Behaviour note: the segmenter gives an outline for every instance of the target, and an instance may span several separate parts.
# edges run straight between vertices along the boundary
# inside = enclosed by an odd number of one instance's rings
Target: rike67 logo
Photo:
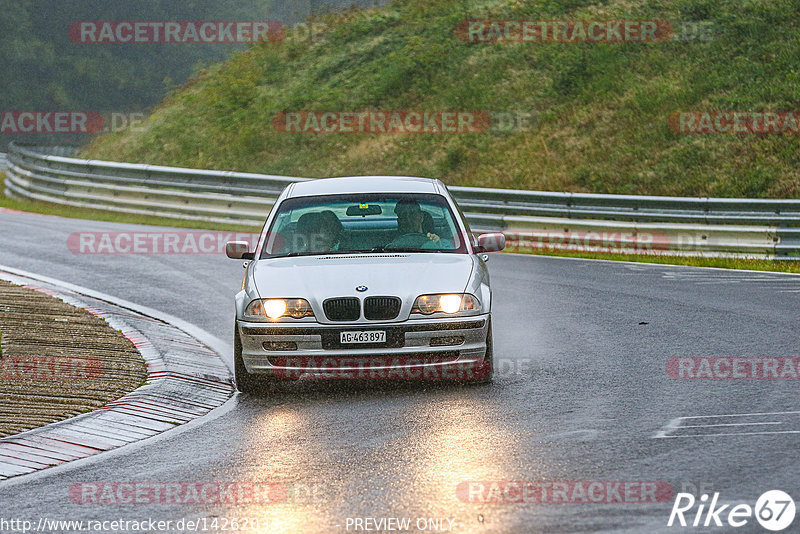
[[[721,527],[725,526],[736,528],[747,525],[754,516],[758,523],[764,528],[771,531],[782,531],[791,525],[795,517],[796,508],[795,503],[791,496],[780,490],[771,490],[762,494],[757,500],[754,507],[746,503],[736,503],[718,504],[719,495],[716,491],[708,504],[709,495],[703,493],[697,501],[691,493],[678,493],[675,500],[668,522],[666,526],[699,527]],[[697,503],[697,510],[693,510]]]

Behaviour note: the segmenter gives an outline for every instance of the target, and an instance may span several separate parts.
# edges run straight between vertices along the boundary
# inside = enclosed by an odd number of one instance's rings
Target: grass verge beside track
[[[657,254],[633,254],[567,251],[555,250],[538,250],[534,251],[514,251],[518,253],[537,255],[572,257],[576,258],[606,260],[689,266],[776,272],[800,273],[800,261],[786,260],[752,259],[701,257],[686,257]]]

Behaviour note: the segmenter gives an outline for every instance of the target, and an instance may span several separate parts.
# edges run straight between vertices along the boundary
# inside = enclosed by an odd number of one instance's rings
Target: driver
[[[398,226],[398,235],[387,246],[394,247],[402,247],[417,248],[432,242],[437,242],[441,239],[438,235],[432,232],[426,232],[424,228],[425,214],[416,201],[412,199],[401,199],[396,204],[394,208],[394,212],[397,216]]]

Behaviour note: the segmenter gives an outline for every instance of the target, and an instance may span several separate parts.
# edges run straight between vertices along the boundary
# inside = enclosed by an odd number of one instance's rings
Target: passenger
[[[331,251],[339,250],[344,233],[344,229],[342,223],[332,210],[326,210],[320,213],[318,232],[320,243],[320,250]]]
[[[309,251],[313,238],[315,232],[318,225],[319,213],[311,212],[302,215],[297,221],[295,235],[293,251],[300,252]]]
[[[294,250],[308,252],[326,252],[338,250],[343,233],[343,226],[333,211],[327,210],[321,212],[306,213],[298,219],[296,233],[298,243]]]

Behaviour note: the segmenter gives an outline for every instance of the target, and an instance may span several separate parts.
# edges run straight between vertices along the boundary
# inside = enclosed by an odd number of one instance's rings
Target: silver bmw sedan
[[[229,242],[225,250],[229,258],[249,260],[241,290],[235,297],[236,319],[234,338],[235,379],[240,392],[252,392],[269,383],[309,378],[372,380],[451,380],[468,383],[484,383],[492,380],[491,291],[485,253],[504,249],[504,234],[490,233],[474,237],[458,207],[441,180],[399,177],[353,177],[312,180],[289,185],[280,195],[268,217],[254,251],[247,242]]]

